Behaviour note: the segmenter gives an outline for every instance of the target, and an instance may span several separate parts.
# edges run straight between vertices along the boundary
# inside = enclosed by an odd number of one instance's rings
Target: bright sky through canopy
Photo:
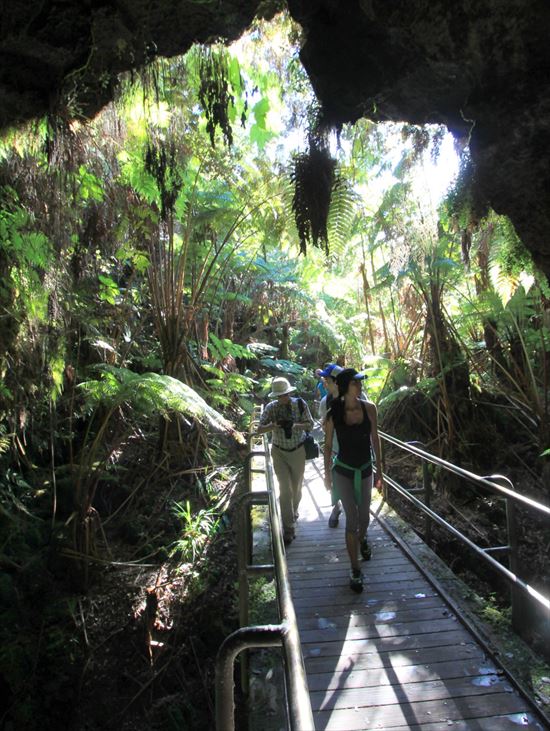
[[[421,198],[427,196],[432,206],[436,207],[445,195],[450,184],[458,174],[459,166],[459,160],[454,147],[453,136],[447,132],[441,143],[438,157],[435,163],[431,158],[429,152],[425,153],[423,160],[416,168],[413,178],[413,188]]]

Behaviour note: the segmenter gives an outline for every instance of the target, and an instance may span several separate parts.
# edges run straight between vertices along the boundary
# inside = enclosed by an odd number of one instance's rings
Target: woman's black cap
[[[353,380],[361,380],[365,379],[365,375],[359,372],[352,368],[346,368],[336,376],[336,384],[338,385],[339,391],[346,391],[349,384]]]

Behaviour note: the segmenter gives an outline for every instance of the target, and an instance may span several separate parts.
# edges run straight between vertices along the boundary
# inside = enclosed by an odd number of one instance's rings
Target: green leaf
[[[239,61],[236,57],[232,56],[229,65],[228,74],[231,85],[236,94],[240,95],[243,91],[243,85]]]
[[[276,136],[275,133],[269,131],[255,124],[251,127],[250,134],[250,141],[257,145],[257,146],[260,151],[264,149],[267,143]]]
[[[110,304],[115,304],[117,296],[120,294],[120,289],[114,280],[105,275],[99,274],[98,279],[100,283],[99,292],[99,299]]]
[[[259,129],[265,130],[267,129],[266,120],[267,115],[269,111],[270,107],[269,101],[267,97],[263,97],[262,99],[255,104],[252,110],[255,119],[256,125]]]
[[[84,201],[91,200],[98,202],[102,201],[104,196],[103,186],[99,178],[89,171],[87,169],[83,164],[79,168],[79,174],[80,196]]]

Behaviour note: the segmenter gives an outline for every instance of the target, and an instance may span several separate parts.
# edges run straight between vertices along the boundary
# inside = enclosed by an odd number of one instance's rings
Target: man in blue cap
[[[315,370],[315,376],[319,379],[316,385],[314,395],[315,402],[318,410],[320,402],[327,394],[327,391],[323,374],[326,369],[330,364],[326,363],[324,370],[319,368]]]

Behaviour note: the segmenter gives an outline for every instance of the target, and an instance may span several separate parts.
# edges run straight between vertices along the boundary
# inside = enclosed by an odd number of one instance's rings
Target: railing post
[[[519,575],[518,539],[517,534],[516,507],[512,499],[508,497],[506,499],[506,517],[509,551],[509,568],[516,576]],[[524,597],[518,586],[512,583],[511,588],[511,600],[512,626],[515,632],[521,635],[524,624],[522,624],[522,618],[524,623],[526,619],[524,611],[525,606]]]
[[[251,503],[268,504],[268,495],[266,491],[261,492],[246,492],[240,498],[237,517],[237,564],[238,578],[239,622],[241,627],[247,626],[249,619],[249,567],[252,562],[250,512]],[[243,693],[248,696],[248,657],[245,651],[241,657],[241,677]],[[260,452],[255,455],[264,455],[264,452]]]
[[[384,443],[382,439],[380,439],[381,464],[376,466],[376,477],[380,478],[386,473],[385,466],[385,448]],[[382,496],[385,503],[388,499],[388,487],[385,481],[383,483]],[[380,472],[377,472],[379,468]]]
[[[427,507],[431,510],[432,488],[432,483],[430,474],[428,464],[424,459],[422,463],[423,488],[424,492],[424,501]],[[431,547],[432,541],[432,521],[430,516],[426,512],[425,517],[425,534],[424,538],[427,545]]]
[[[235,660],[239,653],[251,647],[281,647],[283,640],[283,633],[285,629],[283,625],[262,625],[264,626],[246,627],[240,628],[226,638],[219,649],[216,660],[215,697],[216,731],[235,731],[234,686],[234,680],[233,676]]]
[[[427,508],[431,510],[432,490],[432,482],[428,467],[428,463],[423,458],[422,463],[422,485],[424,503]],[[424,540],[427,545],[431,547],[432,537],[432,520],[428,512],[424,512]],[[416,440],[412,441],[408,441],[407,444],[415,445],[419,445],[423,448],[427,447],[423,442]]]
[[[510,571],[516,576],[519,576],[519,547],[517,531],[516,508],[514,501],[511,497],[505,497],[508,561]],[[512,583],[510,587],[511,612],[512,629],[521,636],[525,627],[526,619],[526,610],[529,603],[520,588],[516,583]],[[505,476],[496,474],[487,476],[486,479],[506,487],[512,490],[516,490],[511,480]]]

